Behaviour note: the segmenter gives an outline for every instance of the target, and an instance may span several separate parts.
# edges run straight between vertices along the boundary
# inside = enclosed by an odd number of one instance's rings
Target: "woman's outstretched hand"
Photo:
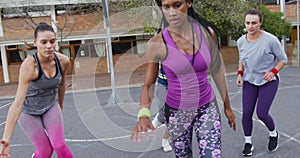
[[[1,142],[0,151],[0,158],[10,158],[9,151],[10,153],[10,145],[9,141],[3,140],[2,138]]]
[[[225,112],[226,118],[227,116],[229,126],[232,128],[233,128],[234,131],[236,131],[236,125],[235,116],[231,108],[226,108],[224,112]]]
[[[149,117],[140,117],[139,121],[138,122],[135,126],[131,135],[131,140],[135,141],[136,142],[141,142],[142,138],[142,133],[144,133],[147,140],[149,138],[148,127],[149,127],[154,133],[156,129],[155,128],[152,124]]]

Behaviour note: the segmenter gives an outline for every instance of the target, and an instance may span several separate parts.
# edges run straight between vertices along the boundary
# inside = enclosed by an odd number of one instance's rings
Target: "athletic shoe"
[[[244,146],[244,149],[242,153],[243,156],[252,156],[253,153],[252,153],[254,149],[254,146],[252,144],[248,143],[247,142]]]
[[[173,150],[172,147],[171,147],[168,139],[162,139],[162,147],[164,152],[169,152]]]
[[[156,128],[160,125],[161,125],[160,120],[159,122],[158,117],[159,113],[157,113],[152,121],[153,126]]]
[[[273,152],[277,150],[279,145],[278,142],[279,137],[279,133],[277,132],[276,131],[277,135],[276,137],[269,136],[269,138],[268,151]]]

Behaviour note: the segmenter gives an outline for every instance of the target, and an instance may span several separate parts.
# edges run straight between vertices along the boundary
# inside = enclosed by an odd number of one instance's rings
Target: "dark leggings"
[[[221,124],[220,115],[216,100],[211,101],[213,102],[194,110],[180,110],[169,107],[166,103],[165,108],[165,114],[167,127],[169,132],[169,136],[171,140],[171,144],[174,148],[175,156],[178,158],[190,158],[193,156],[192,149],[192,142],[193,128],[194,128],[198,143],[197,143],[200,150],[199,154],[201,158],[221,158]]]
[[[274,80],[270,82],[265,83],[264,85],[258,86],[257,86],[245,81],[243,84],[243,89],[242,102],[243,106],[242,123],[245,137],[246,136],[251,136],[252,134],[253,123],[252,118],[254,112],[255,106],[256,104],[257,106],[257,110],[256,110],[258,118],[266,125],[269,130],[269,131],[273,131],[275,129],[275,125],[273,120],[269,113],[269,111],[277,91],[279,83],[279,79],[276,75],[276,80]]]

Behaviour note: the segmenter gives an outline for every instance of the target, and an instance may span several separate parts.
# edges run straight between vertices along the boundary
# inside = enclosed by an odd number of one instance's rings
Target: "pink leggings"
[[[41,115],[30,115],[22,112],[20,116],[18,121],[19,125],[25,133],[30,139],[33,143],[36,148],[34,158],[50,158],[52,155],[54,150],[59,158],[73,158],[72,154],[66,145],[64,137],[64,129],[62,115],[60,107],[56,105],[51,108],[45,113]]]

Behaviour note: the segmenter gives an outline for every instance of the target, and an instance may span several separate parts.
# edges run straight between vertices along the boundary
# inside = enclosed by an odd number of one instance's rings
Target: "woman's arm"
[[[228,119],[228,123],[233,130],[236,131],[236,126],[235,117],[230,105],[230,101],[228,95],[226,80],[225,73],[225,67],[223,63],[222,58],[220,54],[220,51],[216,42],[217,41],[217,37],[214,31],[210,28],[209,29],[213,38],[206,37],[210,46],[210,49],[212,57],[211,65],[210,70],[212,77],[216,85],[221,97],[224,104],[224,110],[225,114]]]
[[[237,86],[241,87],[242,85],[243,87],[243,79],[242,79],[244,71],[244,66],[242,62],[239,62],[237,76],[236,82]]]
[[[162,58],[162,53],[165,52],[165,47],[162,41],[160,34],[149,40],[147,44],[147,46],[145,54],[142,58],[143,64],[144,62],[147,66],[146,73],[144,82],[144,86],[143,86],[140,98],[140,109],[142,109],[145,111],[149,111],[154,94],[155,90],[154,90],[157,77],[159,69],[159,65],[158,61]],[[139,116],[138,117],[138,122],[135,126],[132,133],[131,138],[135,141],[141,141],[142,137],[141,131],[145,133],[146,139],[148,136],[148,131],[147,133],[148,128],[151,128],[153,132],[155,129],[151,122],[149,116],[147,115],[143,115]]]
[[[30,57],[25,59],[25,60],[22,64],[19,71],[19,79],[18,86],[15,98],[12,104],[9,109],[7,116],[5,127],[3,135],[2,140],[3,141],[9,142],[12,136],[13,131],[15,127],[17,121],[22,111],[22,108],[25,98],[29,85],[30,81],[36,78],[37,78],[38,73],[35,65],[33,57]]]
[[[59,86],[58,93],[58,102],[62,111],[64,104],[64,99],[66,87],[66,77],[69,64],[69,58],[66,56],[60,53],[56,53],[60,61],[62,70],[62,78],[61,82]]]

